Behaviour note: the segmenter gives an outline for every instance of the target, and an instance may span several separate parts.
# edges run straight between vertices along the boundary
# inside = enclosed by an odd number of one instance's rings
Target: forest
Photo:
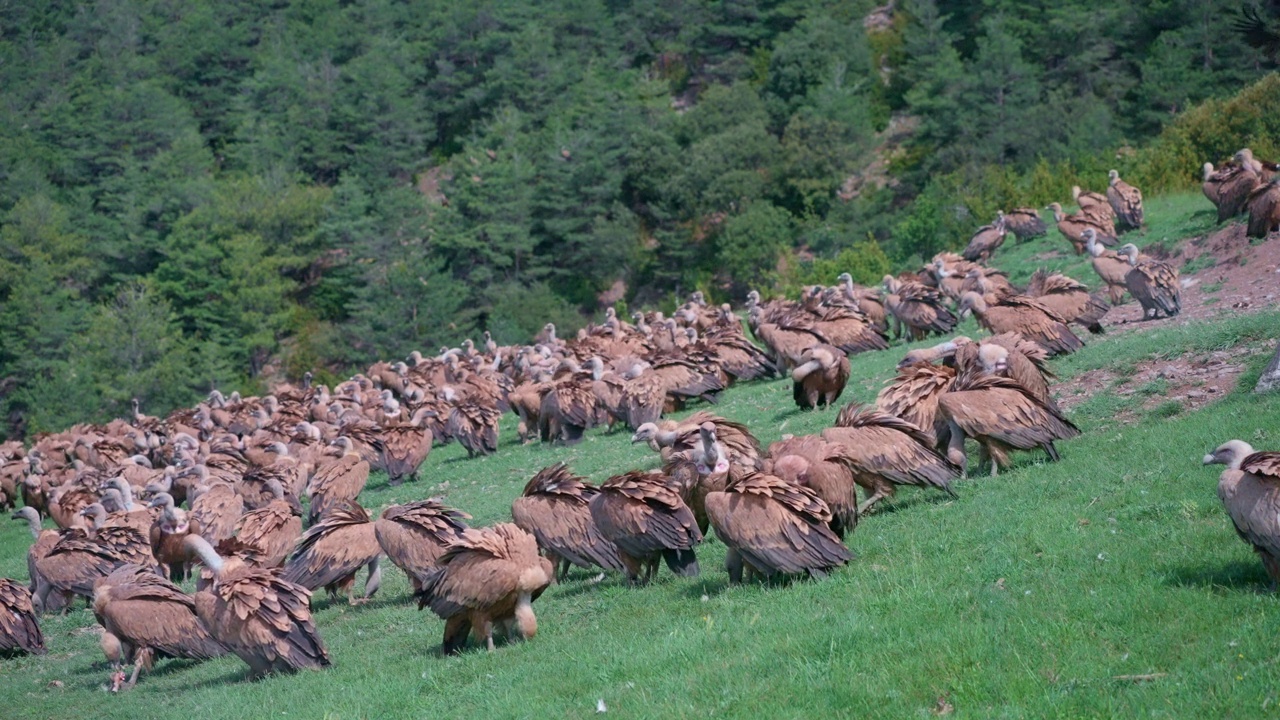
[[[887,4],[809,0],[547,0],[535,2],[410,3],[397,0],[56,1],[0,5],[0,440],[118,416],[135,396],[152,415],[189,403],[212,388],[256,390],[311,369],[326,380],[372,361],[440,348],[488,329],[499,343],[525,341],[548,320],[569,333],[604,311],[667,306],[694,290],[737,304],[748,289],[785,293],[846,271],[865,284],[962,243],[1000,208],[1069,199],[1073,183],[1100,190],[1112,166],[1149,192],[1194,186],[1203,161],[1219,161],[1246,143],[1262,156],[1280,155],[1280,80],[1275,73],[1280,4],[1249,0],[1035,1],[906,0]]]

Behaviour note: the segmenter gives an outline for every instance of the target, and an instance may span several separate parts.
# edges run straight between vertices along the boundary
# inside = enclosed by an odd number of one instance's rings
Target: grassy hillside
[[[1232,436],[1265,448],[1280,448],[1280,397],[1247,393],[1268,355],[1266,344],[1280,326],[1279,309],[1212,322],[1165,322],[1091,339],[1084,351],[1052,363],[1062,383],[1102,368],[1122,379],[1074,406],[1071,415],[1085,435],[1060,446],[1063,462],[1045,465],[1041,454],[1021,454],[1013,471],[960,483],[957,498],[907,489],[862,522],[848,541],[858,558],[826,581],[730,587],[722,567],[724,546],[713,539],[699,548],[702,577],[677,580],[664,571],[650,588],[629,589],[616,574],[593,583],[593,573],[577,571],[538,600],[539,634],[533,641],[445,658],[438,653],[443,621],[413,607],[404,575],[391,568],[375,601],[357,609],[316,596],[316,620],[336,665],[328,670],[247,683],[245,665],[233,657],[204,663],[164,661],[130,693],[113,696],[103,692],[108,676],[87,609],[44,621],[49,656],[3,661],[0,695],[5,717],[333,717],[583,717],[595,714],[598,700],[622,717],[702,717],[923,716],[951,709],[956,717],[1206,716],[1257,717],[1273,712],[1278,698],[1274,634],[1278,609],[1258,560],[1236,537],[1215,494],[1218,470],[1200,467],[1201,454]],[[420,481],[391,489],[379,477],[361,497],[368,508],[439,494],[483,524],[508,519],[510,502],[533,472],[560,459],[596,481],[630,468],[656,466],[656,456],[621,433],[594,431],[574,449],[516,445],[513,421],[505,420],[498,455],[470,461],[456,444],[433,451]],[[1246,370],[1237,389],[1197,412],[1164,405],[1117,418],[1136,401],[1117,392],[1140,363],[1230,348],[1245,349]],[[750,426],[765,443],[829,426],[835,412],[799,412],[791,403],[789,382],[733,388],[717,411]],[[1152,201],[1147,243],[1207,230],[1201,206],[1187,196]],[[1020,279],[1038,264],[1062,266],[1093,284],[1088,267],[1053,250],[1066,244],[1051,230],[1050,237],[1012,248],[995,260]],[[869,401],[892,373],[903,346],[857,358],[846,398]],[[0,525],[0,575],[25,578],[26,530],[19,522]],[[971,320],[960,330],[979,336]]]

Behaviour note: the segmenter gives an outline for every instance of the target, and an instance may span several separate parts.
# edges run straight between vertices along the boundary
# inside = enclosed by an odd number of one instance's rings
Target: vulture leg
[[[1052,441],[1041,445],[1046,452],[1051,461],[1057,462],[1061,459]]]
[[[725,566],[732,584],[741,584],[743,573],[743,561],[738,551],[732,548],[728,548],[726,552]]]
[[[370,598],[376,593],[380,586],[381,580],[380,557],[375,557],[368,565],[368,572],[365,585],[364,596],[360,598],[354,598],[352,593],[348,598],[350,605],[358,605],[367,603]],[[354,587],[354,575],[353,577],[352,587]]]
[[[479,634],[483,635],[486,644],[487,650],[491,652],[495,650],[495,646],[493,638],[493,621],[488,617],[483,615],[479,615],[475,619],[475,625]]]
[[[1268,553],[1259,550],[1258,553],[1263,564],[1271,581],[1270,588],[1271,592],[1275,592],[1280,581],[1280,563]]]
[[[133,670],[128,680],[123,684],[122,688],[127,690],[132,689],[135,685],[141,670],[144,664],[150,665],[151,650],[148,648],[144,648],[137,651]]]
[[[961,428],[953,421],[948,421],[949,438],[946,453],[947,460],[960,468],[962,478],[967,477],[967,456],[964,445],[965,441],[965,435]]]
[[[471,630],[471,619],[465,614],[460,614],[452,617],[446,622],[443,641],[443,650],[446,655],[457,655],[464,646]]]

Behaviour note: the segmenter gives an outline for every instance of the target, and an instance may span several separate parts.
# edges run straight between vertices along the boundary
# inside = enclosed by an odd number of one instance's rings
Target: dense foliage
[[[0,15],[0,407],[8,417],[0,436],[119,414],[134,395],[158,413],[215,385],[246,388],[309,368],[339,373],[354,365],[446,343],[488,327],[499,341],[523,340],[549,319],[571,329],[606,304],[657,304],[699,287],[720,298],[737,297],[750,285],[786,289],[849,269],[862,281],[958,241],[1002,203],[1056,197],[1075,180],[1098,187],[1118,147],[1143,144],[1192,103],[1233,94],[1271,66],[1230,27],[1246,0],[1118,0],[1112,3],[913,0],[877,10],[871,3],[778,0],[407,3],[394,0],[184,3],[149,0],[4,3]],[[1251,126],[1214,132],[1184,129],[1153,168],[1167,185],[1190,181],[1200,161],[1188,148],[1229,152],[1236,133],[1257,132],[1276,116],[1260,112]]]

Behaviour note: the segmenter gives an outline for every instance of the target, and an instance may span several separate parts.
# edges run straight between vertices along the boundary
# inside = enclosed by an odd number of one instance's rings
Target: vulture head
[[[691,294],[690,299],[692,302],[699,306],[705,306],[706,304],[705,297],[702,291],[696,291]]]
[[[1235,162],[1240,165],[1249,169],[1253,169],[1254,158],[1251,149],[1247,148],[1243,148],[1234,155]]]
[[[548,323],[544,326],[544,330],[546,331],[549,341],[554,341],[556,338],[556,326],[552,323]]]
[[[1215,169],[1213,164],[1209,162],[1204,163],[1202,168],[1203,176],[1202,180],[1207,181],[1211,177]]]
[[[837,283],[842,285],[851,286],[853,283],[853,279],[850,273],[846,272],[839,274],[837,278]]]
[[[651,422],[646,422],[636,429],[631,438],[631,443],[634,444],[641,442],[649,442],[655,440],[659,431],[657,425]]]
[[[1007,349],[998,345],[985,343],[980,345],[978,353],[979,361],[985,373],[993,375],[1001,375],[1008,370],[1009,354]]]
[[[759,291],[752,289],[747,296],[747,306],[752,307],[758,305],[761,301],[761,297]]]
[[[823,348],[808,348],[801,355],[801,363],[793,370],[792,377],[795,382],[802,382],[807,376],[820,369],[828,369],[838,361],[829,351]]]
[[[1084,239],[1088,252],[1094,257],[1098,257],[1102,254],[1103,249],[1097,241],[1097,234],[1095,229],[1087,226],[1082,232],[1082,238]]]
[[[15,520],[25,520],[32,531],[34,535],[38,535],[41,525],[41,521],[39,513],[34,507],[28,506],[24,506],[13,513],[11,518]]]
[[[701,457],[697,464],[697,469],[700,475],[708,475],[726,472],[729,468],[728,460],[717,440],[715,424],[706,421],[699,428],[699,433],[702,444]]]
[[[1238,470],[1244,459],[1254,453],[1254,449],[1247,443],[1238,439],[1229,441],[1221,445],[1211,453],[1203,456],[1203,465],[1222,464],[1233,470]]]
[[[1055,221],[1061,222],[1064,216],[1063,209],[1060,203],[1055,202],[1048,205],[1046,209],[1050,210],[1054,213]],[[1079,187],[1073,187],[1073,196],[1078,198],[1079,191]]]
[[[796,484],[803,484],[807,481],[810,463],[807,459],[799,455],[790,454],[779,458],[772,463],[771,474]]]
[[[1129,243],[1118,248],[1117,252],[1123,255],[1126,255],[1130,265],[1136,266],[1138,261],[1138,249],[1135,244]]]
[[[981,295],[976,292],[970,291],[962,294],[959,305],[959,316],[964,317],[970,313],[976,313],[981,315],[987,311],[987,307],[985,301]]]
[[[1118,171],[1114,169],[1111,169],[1108,174],[1109,178],[1109,184],[1113,186],[1120,182],[1120,179]]]
[[[99,502],[95,502],[88,505],[81,509],[78,515],[89,521],[93,529],[99,529],[105,521],[107,513],[103,504]]]
[[[136,454],[128,457],[128,462],[148,469],[153,469],[153,465],[150,460],[144,455]]]
[[[698,336],[696,328],[692,327],[685,328],[685,333],[690,343],[696,343],[698,340]]]

